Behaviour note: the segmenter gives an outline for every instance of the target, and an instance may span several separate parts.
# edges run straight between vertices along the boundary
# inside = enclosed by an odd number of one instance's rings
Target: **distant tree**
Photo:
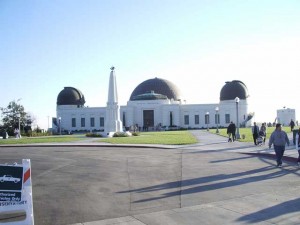
[[[42,131],[38,125],[37,126],[34,130],[36,133],[41,133]]]
[[[24,108],[22,105],[15,101],[11,101],[6,108],[0,107],[0,108],[2,115],[2,129],[5,129],[8,133],[9,135],[13,135],[14,131],[14,129],[19,127],[19,118],[20,120],[20,125],[21,131],[25,129],[24,128],[28,123],[28,118],[27,114],[24,110]]]

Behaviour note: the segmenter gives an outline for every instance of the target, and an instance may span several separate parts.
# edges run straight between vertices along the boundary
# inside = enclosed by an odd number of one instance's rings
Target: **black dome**
[[[238,97],[245,100],[248,96],[249,98],[248,90],[245,84],[242,82],[238,80],[234,80],[230,82],[226,82],[226,83],[221,90],[220,95],[220,101],[227,100],[233,100],[237,97]]]
[[[83,95],[80,90],[77,89],[72,87],[64,87],[64,88],[59,94],[57,98],[57,105],[79,105],[83,106],[85,102],[84,96]]]
[[[154,99],[149,99],[149,95],[146,94],[153,93],[160,94],[159,100],[160,99],[165,98],[161,96],[167,96],[165,97],[169,99],[180,100],[181,96],[180,91],[176,85],[169,81],[164,79],[158,78],[153,78],[155,79],[150,79],[143,82],[136,87],[132,93],[130,97],[131,102],[132,101],[137,100],[152,100]],[[144,96],[146,98],[143,98],[143,94]]]

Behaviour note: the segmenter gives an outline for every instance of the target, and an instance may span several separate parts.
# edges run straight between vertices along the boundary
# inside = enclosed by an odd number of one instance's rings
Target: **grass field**
[[[4,139],[0,139],[0,145],[9,144],[24,144],[43,143],[53,143],[70,142],[82,140],[86,139],[84,135],[72,135],[68,136],[62,135],[64,136],[52,136],[34,137],[23,137],[19,139],[13,138]]]
[[[181,145],[197,143],[196,139],[190,132],[186,131],[168,131],[164,132],[143,132],[138,136],[126,137],[104,138],[97,138],[97,142],[102,142],[118,144],[154,144],[177,145]],[[45,143],[52,143],[71,142],[90,139],[92,139],[83,135],[62,135],[64,136],[59,136],[31,137],[33,138],[23,137],[20,139],[11,138],[7,139],[0,139],[0,145],[9,144],[22,144]]]
[[[139,136],[126,137],[106,138],[97,138],[96,141],[117,144],[151,144],[174,145],[180,145],[193,144],[198,142],[196,139],[189,131],[184,130],[182,131],[174,131],[152,132],[141,132]],[[9,144],[23,144],[46,143],[52,143],[73,142],[83,140],[92,139],[83,135],[63,135],[61,136],[55,136],[35,137],[27,138],[29,137],[24,137],[20,139],[11,138],[7,139],[0,139],[0,145]],[[251,128],[240,128],[240,133],[241,139],[238,141],[247,142],[253,142],[253,140]],[[227,128],[222,128],[224,129],[219,129],[219,135],[227,137]],[[267,138],[269,138],[270,134],[274,131],[275,127],[267,127]],[[282,127],[287,133],[291,132],[289,127]],[[216,133],[216,129],[210,129],[210,133]],[[244,136],[246,138],[241,138]]]
[[[157,144],[174,145],[178,145],[193,144],[198,142],[197,140],[190,132],[186,131],[164,131],[162,132],[144,132],[140,133],[140,136],[125,137],[111,138],[107,138],[99,139],[99,142],[104,142],[118,144]]]

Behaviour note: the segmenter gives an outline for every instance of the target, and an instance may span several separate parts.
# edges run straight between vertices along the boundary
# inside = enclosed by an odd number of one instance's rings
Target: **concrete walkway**
[[[261,154],[263,155],[268,154],[275,155],[275,153],[273,147],[269,150],[268,144],[269,140],[267,138],[265,145],[257,146],[254,145],[254,143],[242,142],[238,142],[228,143],[228,145],[233,147],[233,149],[229,149],[229,152],[230,151],[255,154]],[[193,146],[206,145],[216,143],[220,143],[227,142],[227,138],[222,136],[213,134],[205,131],[192,131],[193,135],[196,136],[200,143]],[[287,160],[293,162],[298,158],[298,153],[296,149],[296,147],[293,143],[292,133],[289,133],[288,135],[290,142],[290,146],[286,146],[286,149],[284,155],[285,160]]]
[[[176,149],[176,155],[181,149],[181,172],[180,189],[173,190],[173,182],[150,186],[146,184],[143,188],[128,190],[128,193],[151,193],[150,197],[141,199],[134,203],[141,203],[152,204],[175,196],[179,198],[179,205],[171,209],[146,213],[140,213],[103,220],[90,222],[79,223],[75,225],[169,225],[230,224],[300,224],[300,170],[295,164],[298,153],[293,145],[287,147],[282,168],[275,167],[274,150],[268,148],[267,144],[262,146],[256,146],[251,143],[236,142],[228,143],[227,138],[204,131],[190,131],[197,137],[200,142],[194,145],[184,146],[168,146],[167,148]],[[92,146],[96,143],[88,143]],[[161,191],[155,195],[157,190]],[[158,145],[157,147],[167,147]]]

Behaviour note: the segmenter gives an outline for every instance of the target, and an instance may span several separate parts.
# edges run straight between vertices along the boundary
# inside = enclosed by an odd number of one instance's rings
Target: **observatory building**
[[[115,127],[124,131],[132,128],[142,131],[167,130],[184,128],[191,129],[195,129],[223,127],[227,127],[231,121],[239,123],[241,127],[250,125],[253,114],[248,112],[248,103],[247,99],[249,95],[247,87],[242,81],[236,80],[226,82],[220,91],[219,102],[208,104],[186,104],[182,97],[179,87],[170,81],[162,78],[155,77],[138,84],[132,92],[126,105],[120,106],[118,104],[116,77],[114,73],[114,67],[112,67],[109,86],[108,101],[106,106],[100,107],[84,107],[85,99],[83,93],[78,89],[74,87],[65,87],[60,92],[57,97],[56,107],[57,117],[53,119],[53,129],[59,132],[67,131],[70,132],[82,131],[93,132],[113,132],[110,127]],[[107,123],[112,122],[112,124]]]

